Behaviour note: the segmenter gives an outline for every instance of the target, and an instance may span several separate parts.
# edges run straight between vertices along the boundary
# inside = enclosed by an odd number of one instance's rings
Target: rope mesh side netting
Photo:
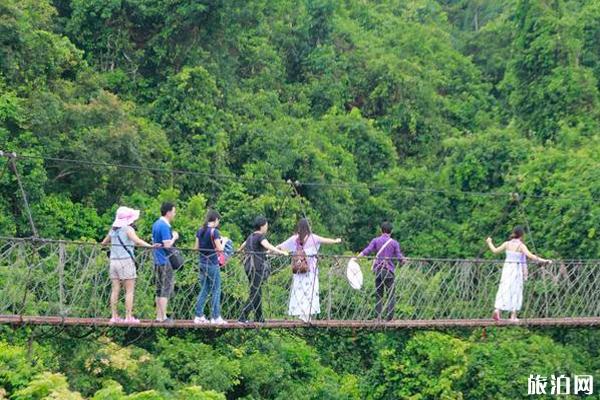
[[[49,316],[87,318],[106,318],[110,316],[109,300],[111,288],[106,250],[99,245],[36,239],[1,238],[0,243],[0,314],[4,316]],[[398,267],[395,276],[395,303],[394,320],[474,319],[490,318],[503,262],[495,260],[444,260],[410,259]],[[522,318],[587,318],[600,316],[600,281],[596,276],[600,261],[558,261],[551,264],[533,264],[529,266],[529,278],[525,284]],[[346,273],[348,256],[318,255],[318,276],[309,289],[318,293],[320,312],[314,316],[315,321],[366,321],[375,319],[375,279],[371,269],[372,259],[362,257],[358,260],[364,279],[363,287],[357,291],[350,286]],[[266,320],[289,321],[298,319],[288,315],[292,278],[289,256],[268,256],[270,274],[263,284],[263,313]],[[249,284],[243,265],[243,254],[236,254],[222,270],[222,316],[233,321],[238,318],[248,298]],[[186,267],[176,272],[176,289],[169,306],[170,312],[176,319],[192,319],[199,290],[197,252],[182,251],[186,259]],[[154,319],[154,302],[153,263],[151,249],[137,249],[138,276],[135,293],[135,313],[139,318]]]
[[[347,276],[350,256],[319,254],[317,260],[317,274],[309,273],[310,280],[291,273],[291,257],[268,255],[267,266],[258,280],[244,271],[243,254],[236,254],[221,272],[222,289],[221,304],[223,319],[237,320],[248,301],[250,282],[261,281],[263,315],[270,327],[290,327],[308,323],[317,326],[368,326],[373,320],[379,325],[404,327],[431,326],[486,326],[489,322],[503,265],[501,260],[408,259],[377,288],[375,276],[371,269],[373,258],[363,257],[358,259],[360,274],[365,278],[361,289],[354,289],[348,282],[358,275]],[[108,166],[118,169],[158,173],[199,175],[221,180],[240,179],[233,176],[220,176],[189,171],[162,170],[130,165],[97,163],[92,161],[23,156],[0,151],[0,156],[7,159],[0,178],[8,171],[13,173],[18,185],[15,189],[30,227],[31,238],[0,237],[0,323],[22,323],[92,325],[106,324],[110,315],[111,282],[109,278],[107,249],[98,244],[40,239],[16,161],[22,159],[38,159],[52,163],[66,163],[89,169]],[[596,276],[600,260],[564,260],[546,264],[529,265],[529,279],[525,284],[520,317],[540,325],[600,325],[600,281]],[[197,251],[180,249],[186,260],[185,267],[176,273],[176,288],[169,304],[169,314],[179,320],[193,320],[196,301],[200,289]],[[137,274],[134,312],[149,327],[155,315],[155,291],[152,250],[139,248],[136,252]],[[529,236],[531,232],[525,211],[517,193],[448,192],[440,190],[397,187],[413,205],[433,195],[459,199],[463,197],[509,199],[492,234],[503,227],[510,212],[518,211],[526,222]],[[289,180],[248,180],[277,185],[282,200],[274,216],[275,221],[284,209],[287,197],[303,198],[297,187],[326,190],[338,187],[352,187],[356,184],[317,182],[293,182]],[[297,311],[299,304],[312,319],[304,318],[299,322]],[[302,214],[307,218],[304,201],[298,201]],[[376,313],[377,293],[383,296]],[[179,326],[192,326],[185,323],[180,321]]]

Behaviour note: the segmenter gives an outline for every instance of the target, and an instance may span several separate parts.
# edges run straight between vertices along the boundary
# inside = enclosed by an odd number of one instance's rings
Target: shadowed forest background
[[[270,219],[272,244],[290,235],[298,218],[306,211],[316,232],[345,239],[342,245],[325,250],[332,253],[359,251],[378,230],[379,221],[389,218],[404,252],[411,257],[493,257],[483,253],[487,234],[499,241],[506,238],[514,224],[529,224],[528,245],[545,257],[559,259],[600,259],[600,2],[577,0],[446,0],[245,1],[233,0],[0,0],[0,150],[17,152],[19,169],[41,237],[96,241],[104,237],[119,204],[142,209],[139,234],[147,239],[162,200],[176,200],[179,211],[173,227],[182,235],[182,245],[190,245],[208,207],[215,207],[222,215],[222,232],[239,244],[250,231],[250,222],[259,213]],[[237,399],[401,399],[513,399],[526,397],[528,374],[594,374],[600,380],[600,334],[594,329],[545,330],[499,329],[482,331],[411,332],[329,331],[202,333],[105,330],[77,339],[83,333],[1,328],[0,359],[0,398],[23,399]],[[32,234],[13,173],[0,174],[0,236],[28,236]],[[139,170],[67,162],[62,159],[133,165],[150,168]],[[300,181],[297,194],[284,181]]]

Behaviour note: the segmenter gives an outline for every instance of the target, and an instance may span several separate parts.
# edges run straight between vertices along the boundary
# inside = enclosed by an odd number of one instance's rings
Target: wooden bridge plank
[[[230,321],[226,324],[220,325],[205,324],[201,325],[194,324],[192,320],[175,320],[169,324],[162,323],[152,320],[141,320],[139,324],[129,323],[110,323],[109,319],[103,318],[85,318],[50,316],[34,316],[0,315],[0,324],[21,325],[90,326],[106,327],[110,326],[124,328],[154,328],[187,329],[287,329],[312,327],[319,328],[341,328],[388,329],[427,329],[504,326],[549,327],[569,326],[571,327],[600,326],[600,317],[570,318],[525,318],[515,322],[508,320],[495,321],[491,319],[450,319],[428,320],[400,320],[384,321],[370,320],[366,321],[350,320],[315,320],[308,323],[298,320],[270,320],[263,323],[241,324],[236,321]]]

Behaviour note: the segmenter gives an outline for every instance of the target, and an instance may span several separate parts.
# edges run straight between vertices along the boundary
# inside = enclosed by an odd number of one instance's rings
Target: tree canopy
[[[158,217],[161,200],[175,200],[180,211],[173,225],[182,235],[182,245],[190,245],[208,207],[222,213],[222,231],[239,244],[250,231],[252,218],[262,214],[271,221],[271,243],[288,236],[300,216],[307,215],[316,232],[346,239],[337,252],[357,252],[369,242],[383,220],[390,220],[404,252],[410,257],[494,257],[484,253],[486,236],[504,239],[515,224],[527,225],[532,249],[549,258],[600,259],[600,2],[578,0],[368,0],[255,0],[4,0],[0,2],[0,150],[19,154],[16,162],[40,237],[98,241],[105,235],[119,204],[142,209],[138,233],[147,240],[152,222]],[[500,329],[487,340],[461,333],[367,334],[341,340],[335,335],[268,333],[225,335],[222,339],[160,336],[136,346],[114,332],[66,351],[61,340],[29,344],[5,331],[0,346],[0,399],[76,399],[373,398],[466,399],[523,397],[523,381],[529,373],[598,372],[596,333],[584,330],[561,334]],[[8,166],[0,175],[0,236],[31,236],[32,232],[15,175]]]

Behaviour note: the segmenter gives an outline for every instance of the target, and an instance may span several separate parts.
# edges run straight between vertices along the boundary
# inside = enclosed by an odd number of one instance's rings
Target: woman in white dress
[[[278,246],[276,248],[290,252],[297,256],[299,250],[303,250],[305,255],[308,266],[308,272],[304,273],[294,273],[289,302],[288,314],[292,316],[296,316],[305,322],[310,321],[312,315],[320,314],[319,290],[319,286],[317,260],[317,255],[321,244],[336,244],[342,241],[340,238],[332,239],[322,237],[312,233],[307,219],[302,218],[298,223],[296,233]]]
[[[517,312],[521,309],[523,296],[523,283],[527,278],[528,273],[527,268],[526,257],[538,262],[547,263],[551,261],[542,258],[530,252],[525,244],[523,243],[524,231],[522,227],[518,226],[514,228],[509,240],[498,247],[495,247],[490,236],[486,240],[488,246],[492,252],[496,254],[505,251],[506,257],[502,271],[501,279],[495,301],[495,309],[493,315],[493,320],[500,320],[501,315],[501,311],[511,311],[511,321],[518,321],[517,316]]]

